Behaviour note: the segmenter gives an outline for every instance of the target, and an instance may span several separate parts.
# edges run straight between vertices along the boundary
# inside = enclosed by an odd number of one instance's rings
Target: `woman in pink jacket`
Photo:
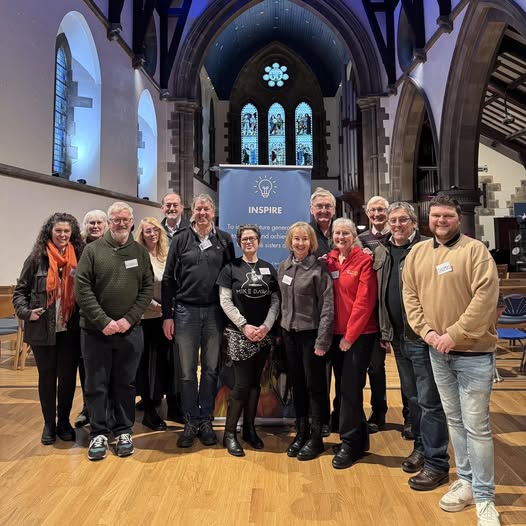
[[[377,296],[377,281],[373,269],[371,256],[364,254],[360,247],[356,245],[357,235],[355,225],[350,219],[340,218],[333,222],[333,250],[329,253],[327,261],[329,271],[333,280],[334,294],[334,336],[330,352],[334,365],[336,385],[336,398],[340,403],[340,407],[335,407],[335,412],[339,412],[339,430],[342,443],[336,448],[336,454],[332,462],[334,469],[341,469],[349,467],[369,449],[368,427],[363,408],[363,391],[366,381],[366,372],[370,362],[372,348],[378,331],[375,311]]]

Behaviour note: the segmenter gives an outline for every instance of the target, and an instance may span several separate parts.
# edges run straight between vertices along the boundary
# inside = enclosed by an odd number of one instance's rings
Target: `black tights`
[[[265,348],[247,360],[233,361],[235,377],[235,382],[231,397],[244,403],[248,398],[249,394],[252,389],[259,388],[261,375],[265,365],[269,352],[269,348]]]

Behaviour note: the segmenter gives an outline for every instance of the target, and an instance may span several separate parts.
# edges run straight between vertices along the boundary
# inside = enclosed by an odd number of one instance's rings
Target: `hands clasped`
[[[125,333],[131,328],[131,324],[124,318],[117,320],[118,321],[113,320],[109,323],[106,326],[102,331],[104,335],[112,335],[118,333]]]

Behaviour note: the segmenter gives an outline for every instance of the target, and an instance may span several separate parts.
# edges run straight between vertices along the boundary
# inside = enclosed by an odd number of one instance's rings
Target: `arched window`
[[[285,125],[285,114],[283,106],[279,103],[275,103],[270,106],[268,113],[268,145],[269,159],[268,163],[271,165],[286,165],[286,148]]]
[[[54,119],[53,142],[53,153],[52,172],[69,179],[70,171],[67,166],[67,136],[68,114],[68,71],[70,67],[68,59],[69,54],[66,48],[67,44],[63,43],[57,47],[55,67],[55,104]]]
[[[312,166],[313,162],[312,154],[313,150],[312,119],[312,110],[309,104],[302,102],[296,107],[295,114],[295,131],[296,165],[305,166]]]
[[[258,110],[253,104],[249,103],[244,106],[241,112],[241,164],[256,165],[259,163],[258,147]]]
[[[137,140],[137,196],[141,198],[147,198],[154,201],[157,197],[157,147],[158,143],[157,136],[157,120],[153,100],[149,91],[145,89],[139,98],[138,111]]]

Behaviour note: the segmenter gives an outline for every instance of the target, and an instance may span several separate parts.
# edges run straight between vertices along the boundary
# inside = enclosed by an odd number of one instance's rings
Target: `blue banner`
[[[235,239],[237,229],[240,224],[257,224],[261,230],[261,240],[258,252],[260,258],[270,262],[277,268],[279,263],[289,255],[284,245],[286,234],[291,224],[297,221],[310,221],[311,168],[295,166],[266,166],[220,165],[219,178],[219,228],[232,234],[237,255],[242,255]]]

